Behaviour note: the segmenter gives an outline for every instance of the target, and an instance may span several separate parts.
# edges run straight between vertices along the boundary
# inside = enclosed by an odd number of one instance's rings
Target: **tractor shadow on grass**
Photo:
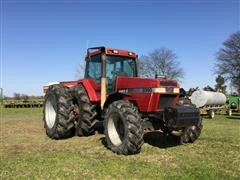
[[[155,147],[161,148],[165,148],[174,147],[180,145],[180,141],[179,137],[172,135],[165,136],[162,132],[156,131],[151,131],[153,132],[148,132],[144,134],[144,142]]]
[[[162,132],[156,131],[152,131],[154,132],[149,132],[145,133],[143,139],[144,139],[144,143],[146,143],[152,146],[160,148],[165,148],[174,147],[180,145],[181,145],[180,142],[179,137],[171,135],[165,136]],[[100,139],[102,144],[108,149],[106,139],[105,137],[101,137]]]
[[[105,137],[101,137],[100,139],[102,144],[103,144],[105,148],[109,149],[107,145],[106,138]]]

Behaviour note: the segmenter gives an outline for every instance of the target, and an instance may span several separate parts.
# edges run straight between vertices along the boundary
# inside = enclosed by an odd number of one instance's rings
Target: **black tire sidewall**
[[[124,118],[123,112],[119,111],[119,109],[118,109],[114,106],[113,106],[110,111],[107,112],[104,123],[105,131],[106,142],[107,142],[109,148],[113,150],[115,152],[119,153],[123,150],[126,145],[125,145],[127,142],[127,135],[129,130],[128,129],[128,121],[127,123],[125,116]],[[118,114],[118,115],[121,119],[124,129],[124,136],[122,140],[122,143],[119,145],[118,146],[114,145],[110,139],[109,135],[108,126],[109,119],[112,113],[114,113]]]
[[[183,144],[188,143],[192,143],[194,142],[200,137],[203,126],[202,123],[202,117],[200,117],[198,124],[194,126],[187,127],[183,130],[183,134],[180,137],[180,143]],[[197,132],[197,137],[196,135],[195,139],[191,140],[190,135],[190,134],[194,132],[191,131],[195,131],[196,134]]]
[[[45,96],[44,109],[44,126],[46,130],[47,135],[51,137],[54,137],[55,133],[57,130],[58,118],[58,114],[59,106],[57,102],[58,97],[56,93],[55,94],[55,90],[53,86],[50,90],[49,88],[49,90]],[[56,113],[55,121],[53,126],[52,128],[48,127],[45,116],[45,113],[46,103],[49,99],[51,103],[52,104],[54,109]]]
[[[76,131],[76,135],[81,136],[87,136],[95,134],[93,133],[95,132],[92,124],[96,116],[97,115],[93,115],[95,112],[96,114],[96,109],[92,108],[92,104],[89,97],[88,93],[84,86],[81,84],[79,84],[71,89],[71,94],[79,109],[79,117],[77,121],[76,122],[75,127]],[[86,110],[86,109],[88,109],[87,113]],[[89,114],[90,111],[92,114]],[[84,100],[81,99],[83,98]]]

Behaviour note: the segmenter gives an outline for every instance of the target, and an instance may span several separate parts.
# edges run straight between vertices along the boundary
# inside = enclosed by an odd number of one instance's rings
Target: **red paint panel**
[[[73,81],[69,81],[61,82],[61,83],[70,88],[72,88],[77,85],[80,84],[82,84],[85,88],[88,94],[90,101],[95,102],[101,101],[100,100],[100,85],[96,84],[96,82],[94,80],[90,79],[81,79],[83,80]]]
[[[123,99],[133,102],[138,108],[140,112],[156,112],[164,110],[162,109],[163,110],[158,109],[159,95],[159,93],[130,93],[130,96],[127,96]]]
[[[70,88],[79,84],[78,81],[66,81],[62,82],[59,82],[65,86]]]
[[[60,82],[60,84],[64,84],[63,85],[70,88],[78,84],[78,81],[63,81],[65,82]],[[47,85],[42,87],[44,88],[43,89],[46,94],[47,89],[48,91],[49,86]]]
[[[159,85],[159,80],[157,79],[144,78],[134,77],[124,77],[118,76],[116,80],[116,85],[115,89],[117,90],[129,88],[150,88],[159,87],[160,83]]]
[[[135,59],[137,56],[137,54],[133,53],[135,52],[124,50],[118,49],[106,48],[106,54],[109,55],[124,56],[128,57],[133,58]],[[114,51],[116,51],[119,53],[114,53]],[[130,54],[131,52],[131,56]]]
[[[154,88],[161,87],[165,88],[172,87],[170,88],[178,87],[178,85],[176,81],[175,80],[163,79],[140,78],[138,78],[140,77],[117,77],[116,82],[115,91],[117,91],[123,89],[134,89],[134,91],[138,89],[145,88]],[[131,95],[124,98],[134,103],[139,109],[140,112],[157,112],[165,110],[163,109],[159,109],[158,105],[161,97],[161,94],[172,96],[176,96],[176,97],[172,105],[174,107],[178,101],[179,97],[179,94],[173,93],[163,93],[143,92],[130,92],[126,94]],[[176,83],[176,86],[161,86],[161,81],[171,81]]]
[[[78,81],[79,84],[83,84],[83,85],[85,88],[88,94],[89,98],[91,102],[96,102],[100,101],[100,85],[97,84],[94,80],[90,79],[83,79]]]

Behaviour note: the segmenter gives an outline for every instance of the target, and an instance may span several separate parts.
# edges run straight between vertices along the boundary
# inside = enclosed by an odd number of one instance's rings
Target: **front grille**
[[[160,86],[177,86],[177,83],[173,81],[160,81]]]
[[[170,87],[166,87],[166,93],[173,93],[174,89]]]
[[[158,106],[159,109],[162,109],[168,107],[172,107],[175,99],[176,97],[177,96],[169,95],[161,95],[160,98]]]

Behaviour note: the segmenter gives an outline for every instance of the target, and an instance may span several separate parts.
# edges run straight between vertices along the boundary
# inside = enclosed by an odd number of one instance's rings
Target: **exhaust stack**
[[[101,71],[102,75],[101,80],[101,103],[100,101],[101,108],[103,111],[104,104],[106,100],[106,92],[107,86],[106,82],[107,84],[106,79],[106,55],[105,48],[103,47],[101,47],[101,58],[102,64]]]

